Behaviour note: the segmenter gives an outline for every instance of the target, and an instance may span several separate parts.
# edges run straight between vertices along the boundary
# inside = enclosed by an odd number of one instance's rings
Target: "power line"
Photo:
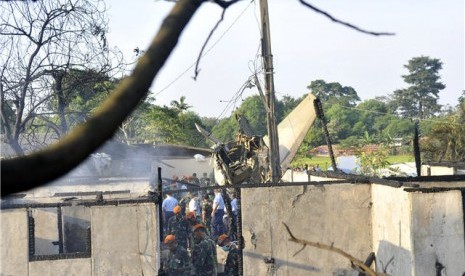
[[[235,24],[242,16],[245,12],[251,5],[253,2],[252,0],[236,18],[232,23],[220,36],[205,52],[201,57],[203,58],[205,56],[209,53],[230,30]],[[196,65],[196,62],[194,62],[171,82],[159,91],[154,94],[153,96],[155,97],[159,95],[166,90],[183,76],[191,69]]]

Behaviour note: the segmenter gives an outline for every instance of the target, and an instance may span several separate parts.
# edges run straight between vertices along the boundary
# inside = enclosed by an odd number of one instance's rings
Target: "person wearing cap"
[[[199,224],[203,224],[200,219],[201,218],[197,217],[195,213],[191,211],[186,214],[186,219],[191,227],[192,229],[195,225]]]
[[[198,224],[193,227],[194,240],[194,244],[191,255],[194,275],[201,276],[208,276],[217,275],[217,260],[216,247],[213,241],[206,236],[206,227],[202,224]]]
[[[236,244],[232,242],[226,234],[223,234],[219,236],[217,240],[217,244],[226,252],[228,252],[224,268],[224,275],[227,276],[234,276],[239,275],[239,268],[240,252]]]
[[[225,233],[225,229],[223,221],[224,211],[225,206],[223,198],[221,192],[218,188],[215,192],[215,197],[213,201],[213,209],[211,214],[212,216],[211,229],[212,227],[212,238],[215,239],[220,235]]]
[[[187,250],[189,231],[189,225],[185,218],[183,216],[182,209],[178,204],[173,210],[173,211],[175,215],[169,219],[168,224],[168,234],[175,235],[177,238],[177,243],[181,246],[183,246]]]
[[[167,235],[163,243],[168,247],[169,251],[168,258],[166,264],[166,269],[167,275],[172,276],[172,275],[189,276],[191,271],[191,266],[190,261],[187,250],[181,246],[179,246],[174,235]]]
[[[167,225],[169,220],[174,214],[173,210],[178,204],[178,202],[176,198],[172,197],[170,191],[166,191],[165,194],[166,194],[166,198],[165,198],[162,203],[162,207],[163,213],[162,211],[164,229],[166,232]]]
[[[192,197],[192,196],[191,192],[187,192],[180,200],[179,202],[179,206],[181,206],[183,215],[184,214],[186,214],[186,210],[190,201]]]
[[[211,216],[213,209],[212,203],[208,194],[205,194],[202,203],[202,220],[208,229],[211,229],[211,224],[212,216]]]
[[[193,192],[192,197],[189,202],[188,207],[189,211],[195,212],[196,216],[200,216],[201,214],[200,206],[199,201],[199,195],[198,193],[194,193]]]

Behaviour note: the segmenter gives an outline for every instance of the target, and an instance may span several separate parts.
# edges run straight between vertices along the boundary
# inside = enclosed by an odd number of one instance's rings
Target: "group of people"
[[[217,262],[216,245],[220,246],[223,250],[229,252],[226,261],[224,275],[238,275],[238,270],[239,250],[237,247],[235,231],[235,223],[237,220],[237,201],[233,193],[231,202],[232,212],[230,215],[232,223],[229,223],[230,231],[228,236],[228,224],[225,223],[226,213],[227,213],[221,190],[215,190],[214,194],[207,193],[203,196],[199,193],[194,193],[188,192],[178,200],[169,191],[165,192],[165,198],[162,203],[163,214],[164,242],[170,251],[165,267],[168,275],[217,275]]]

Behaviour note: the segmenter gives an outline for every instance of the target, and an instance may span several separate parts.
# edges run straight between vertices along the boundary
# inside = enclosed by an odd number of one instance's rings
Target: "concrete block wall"
[[[372,184],[372,199],[373,205],[371,214],[373,226],[373,249],[376,255],[376,270],[379,272],[386,272],[391,275],[413,275],[414,269],[413,270],[412,237],[412,209],[410,195],[401,188],[397,188],[383,185]]]
[[[373,246],[376,257],[376,271],[381,272],[386,272],[391,275],[419,275],[424,276],[447,275],[463,275],[465,271],[465,244],[463,204],[462,192],[458,190],[427,192],[418,191],[414,192],[388,186],[372,184],[372,192],[373,208],[372,212],[373,230]],[[438,271],[438,266],[444,267]],[[431,183],[425,186],[431,186]]]
[[[307,246],[302,252],[293,256],[302,246],[289,241],[289,236],[282,223],[287,223],[296,237],[335,246],[344,250],[357,258],[364,260],[372,250],[371,223],[371,190],[370,185],[335,184],[331,185],[310,185],[306,186],[247,189],[242,189],[243,227],[243,235],[245,240],[244,259],[244,275],[359,275],[356,271],[351,268],[348,260],[334,253]],[[274,258],[274,264],[268,264],[263,260]]]
[[[1,256],[0,275],[28,275],[28,227],[27,212],[25,208],[19,208],[21,209],[2,210],[0,214],[1,230],[1,243],[0,248]]]
[[[90,258],[72,258],[52,260],[29,261],[29,240],[27,208],[1,210],[1,262],[0,275],[89,275],[157,275],[160,257],[159,252],[157,217],[157,206],[152,203],[131,203],[118,205],[98,205],[84,208],[90,208],[92,254]],[[36,232],[41,233],[52,227],[57,228],[56,219],[47,225],[36,224]],[[39,221],[39,216],[55,213],[48,210],[54,208],[42,208],[31,211],[36,214]],[[56,228],[49,232],[57,232]]]
[[[432,193],[424,193],[418,192],[409,194],[412,201],[412,234],[415,275],[435,276],[439,268],[441,275],[464,275],[465,271],[465,262],[464,221],[463,214],[462,195],[461,191],[456,190]]]

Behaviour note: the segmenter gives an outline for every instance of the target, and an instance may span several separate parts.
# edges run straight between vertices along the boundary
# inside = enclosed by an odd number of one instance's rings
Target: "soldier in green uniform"
[[[185,218],[183,216],[180,206],[176,206],[173,210],[174,216],[169,219],[168,224],[168,234],[170,234],[176,236],[177,243],[181,246],[187,249],[189,233],[189,225]]]
[[[234,276],[239,275],[239,264],[240,252],[235,243],[231,242],[229,238],[226,234],[223,234],[218,237],[217,242],[218,245],[221,246],[224,251],[228,252],[228,253],[224,269],[224,275],[227,276]]]
[[[200,276],[217,276],[217,262],[216,247],[213,241],[206,237],[206,230],[204,224],[198,224],[193,227],[194,239],[194,244],[191,256],[192,257],[193,271],[193,275]]]
[[[207,229],[211,229],[211,222],[212,218],[211,214],[213,209],[212,202],[208,194],[206,194],[202,202],[202,220],[205,224]]]
[[[193,248],[192,247],[194,243],[194,238],[193,227],[198,224],[204,224],[200,219],[198,216],[197,218],[194,212],[188,212],[186,215],[186,219],[189,225],[189,248]],[[207,231],[207,235],[209,238],[209,233],[207,228],[206,230]]]
[[[179,205],[182,209],[182,213],[185,214],[186,214],[186,209],[192,197],[192,196],[191,192],[189,192],[181,198],[179,202]]]
[[[167,276],[189,276],[191,272],[191,266],[190,261],[187,250],[180,246],[178,244],[174,235],[169,235],[165,238],[164,243],[169,249],[169,254],[166,265]]]

